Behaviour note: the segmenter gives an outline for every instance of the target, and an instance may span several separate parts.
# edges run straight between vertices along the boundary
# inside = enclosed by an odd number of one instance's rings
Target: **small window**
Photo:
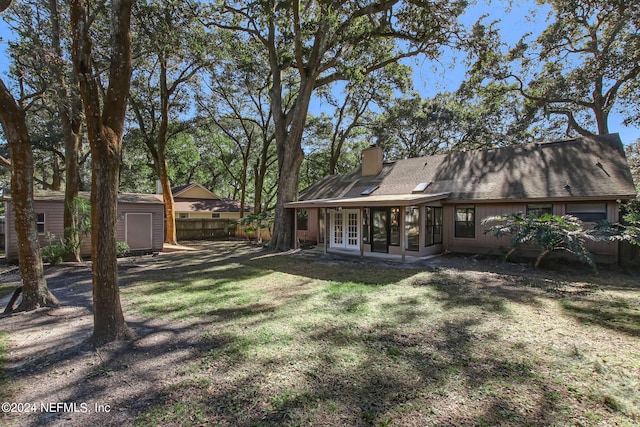
[[[425,209],[425,246],[431,246],[437,244],[441,244],[443,238],[442,229],[443,207],[433,207],[427,206]]]
[[[527,207],[527,215],[531,217],[540,217],[546,214],[553,215],[553,204],[528,204]]]
[[[571,203],[566,205],[566,213],[576,217],[584,222],[594,222],[607,219],[607,207],[606,203]]]
[[[475,206],[457,206],[455,212],[455,216],[454,220],[455,224],[455,237],[460,238],[475,238]]]
[[[298,209],[297,212],[297,230],[302,231],[308,231],[308,213],[307,209]]]
[[[189,213],[179,213],[178,216],[179,214],[178,218],[181,219],[188,219],[189,217]]]
[[[220,213],[212,213],[211,216],[211,218],[216,219],[216,218],[220,218]]]
[[[419,243],[420,235],[420,223],[419,219],[420,217],[419,212],[420,210],[418,206],[405,207],[405,249],[409,251],[418,251],[420,247]]]
[[[43,213],[37,213],[36,216],[36,223],[37,233],[40,234],[45,234],[45,214]]]

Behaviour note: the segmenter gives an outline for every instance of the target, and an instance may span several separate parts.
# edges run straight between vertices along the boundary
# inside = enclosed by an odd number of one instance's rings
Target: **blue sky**
[[[471,8],[465,17],[465,24],[470,25],[478,19],[483,13],[489,15],[487,22],[496,19],[502,20],[499,25],[504,40],[511,44],[516,42],[524,33],[531,32],[534,36],[540,33],[545,27],[545,20],[548,9],[541,8],[533,1],[519,1],[509,7],[506,6],[507,1],[499,1],[493,0],[488,3],[483,2]],[[414,60],[410,63],[414,68],[413,76],[415,89],[424,97],[430,97],[442,92],[456,90],[464,78],[464,68],[461,62],[461,58],[450,52],[445,52],[441,60],[435,63],[423,60]],[[623,116],[612,113],[609,120],[610,131],[619,133],[624,143],[630,143],[640,138],[640,129],[626,127],[622,125]],[[0,73],[5,76],[9,62],[6,56],[6,40],[12,36],[6,23],[0,19]],[[321,102],[314,102],[312,106],[312,114],[318,114],[323,107]]]

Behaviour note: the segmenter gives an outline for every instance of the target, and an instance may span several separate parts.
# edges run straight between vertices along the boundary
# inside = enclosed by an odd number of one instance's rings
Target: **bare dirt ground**
[[[6,366],[14,388],[6,393],[4,400],[17,405],[0,415],[0,424],[11,426],[80,426],[97,425],[110,426],[125,425],[134,414],[156,399],[155,390],[186,360],[198,351],[199,330],[197,324],[172,320],[160,320],[143,318],[127,311],[126,303],[123,303],[128,325],[136,335],[136,340],[115,343],[96,349],[90,342],[93,327],[91,271],[90,265],[62,265],[46,268],[47,284],[62,305],[56,309],[43,309],[27,313],[19,313],[0,319],[0,330],[9,333],[9,354]],[[140,273],[152,266],[155,259],[149,256],[123,260],[119,265],[120,275]],[[0,276],[0,282],[19,282],[19,271],[13,269]],[[161,253],[159,257],[185,257],[186,252]],[[8,300],[6,296],[0,302],[4,308]]]
[[[203,351],[201,340],[204,322],[145,318],[128,309],[126,301],[123,302],[127,322],[137,338],[127,342],[119,342],[96,349],[89,340],[92,332],[91,272],[89,264],[77,265],[66,264],[46,268],[48,286],[61,302],[61,308],[45,309],[0,318],[0,331],[8,333],[8,357],[5,364],[11,388],[0,393],[4,401],[11,403],[0,415],[0,425],[15,426],[86,426],[93,425],[110,426],[131,425],[136,414],[165,398],[156,391],[175,381],[176,371]],[[424,268],[460,268],[481,275],[485,271],[543,275],[553,275],[553,271],[537,272],[524,264],[507,264],[495,259],[483,259],[471,257],[440,257],[424,262]],[[128,279],[153,268],[156,261],[174,257],[176,262],[197,256],[203,259],[214,256],[201,246],[200,251],[163,253],[156,257],[149,256],[124,259],[119,264],[121,286],[129,286]],[[5,267],[0,276],[0,282],[20,282],[17,268]],[[246,246],[238,256],[261,251],[258,247]],[[353,263],[364,264],[377,261],[345,260]],[[10,297],[0,298],[0,304],[3,308]],[[302,252],[286,256],[311,256]],[[325,255],[312,255],[321,258]]]

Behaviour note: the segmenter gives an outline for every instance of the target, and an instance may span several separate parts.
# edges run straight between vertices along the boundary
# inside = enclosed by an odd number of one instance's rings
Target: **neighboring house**
[[[116,240],[127,242],[131,250],[150,251],[161,251],[163,247],[164,236],[163,232],[164,222],[164,212],[163,203],[157,200],[153,195],[120,193],[118,197],[116,232]],[[41,247],[48,245],[50,236],[62,238],[64,234],[63,216],[64,206],[64,192],[47,191],[34,193],[34,208],[39,239]],[[5,256],[7,260],[14,261],[18,259],[17,238],[14,225],[15,217],[10,196],[4,198],[6,205],[6,213]],[[82,235],[81,254],[85,256],[91,256],[91,235]],[[82,191],[79,196],[89,200],[90,194]]]
[[[314,241],[324,246],[325,251],[369,256],[422,257],[448,251],[468,253],[503,253],[510,244],[508,236],[497,240],[492,234],[485,234],[481,221],[485,217],[516,212],[539,214],[547,212],[559,215],[572,214],[588,224],[598,220],[619,221],[619,203],[637,196],[619,135],[615,134],[544,143],[534,143],[480,151],[458,152],[384,163],[381,148],[373,147],[362,152],[362,166],[348,174],[325,177],[302,191],[298,200],[284,205],[296,212],[297,236],[299,240]],[[590,243],[589,248],[601,262],[616,262],[618,258],[618,243]]]
[[[197,219],[208,218],[225,218],[236,219],[240,218],[240,201],[221,198],[199,184],[188,184],[188,185],[173,187],[172,192],[174,199],[175,218],[182,218]],[[253,207],[246,205],[244,208],[245,213],[251,212]],[[160,189],[155,196],[162,201],[163,199]]]

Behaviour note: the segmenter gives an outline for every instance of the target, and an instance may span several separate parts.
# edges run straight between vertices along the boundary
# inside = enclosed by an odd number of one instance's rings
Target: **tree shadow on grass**
[[[25,371],[15,376],[33,387],[49,375],[70,375],[56,392],[45,388],[24,395],[33,398],[108,404],[115,409],[111,413],[73,414],[64,413],[32,414],[18,420],[20,425],[200,425],[213,424],[242,425],[363,425],[554,425],[567,421],[557,403],[558,384],[532,373],[534,360],[523,347],[516,353],[500,347],[499,337],[480,331],[484,318],[457,308],[477,307],[492,315],[507,317],[506,302],[536,305],[539,297],[549,294],[544,287],[516,281],[514,287],[501,283],[477,283],[462,274],[437,271],[424,276],[419,269],[378,267],[368,268],[356,263],[324,263],[254,251],[265,258],[227,255],[222,260],[201,254],[196,261],[191,254],[162,259],[162,276],[184,286],[185,295],[209,294],[226,298],[223,304],[203,311],[203,318],[186,322],[136,317],[126,319],[138,337],[134,341],[108,346],[95,352],[89,343],[90,326],[84,329],[85,339],[47,354],[34,346]],[[420,320],[421,297],[396,298],[393,305],[383,306],[388,323],[358,315],[374,293],[405,280],[407,286],[426,288],[423,294],[443,308],[448,316],[422,319],[425,329],[406,330],[404,326]],[[261,291],[273,293],[268,303],[255,302],[233,305],[242,280],[254,280],[273,271],[299,277],[295,290],[290,283],[266,284]],[[311,311],[326,303],[322,319],[304,327],[295,324],[302,317],[315,280],[337,281],[315,294]],[[140,262],[122,270],[123,285],[135,293],[137,284],[149,278],[149,265]],[[291,332],[265,330],[269,321]],[[531,402],[524,406],[517,396],[526,396]],[[43,330],[53,325],[45,322],[37,326]],[[165,294],[150,290],[148,296],[161,296]],[[203,280],[202,289],[190,289]],[[174,267],[184,259],[188,265]],[[265,355],[257,350],[269,347]],[[81,375],[65,374],[74,370]]]
[[[544,398],[546,391],[554,386],[532,377],[531,366],[508,359],[478,354],[476,348],[479,344],[477,335],[472,331],[478,321],[462,319],[433,327],[428,334],[407,335],[397,331],[371,329],[363,334],[358,329],[330,326],[310,333],[306,340],[321,345],[322,350],[308,359],[289,362],[245,358],[233,359],[233,368],[224,370],[225,381],[208,376],[211,381],[204,387],[175,387],[166,390],[163,399],[183,399],[208,422],[242,426],[263,425],[341,425],[368,426],[391,425],[449,425],[474,424],[474,420],[485,420],[492,425],[503,425],[515,417],[524,425],[548,425],[556,423],[554,400]],[[160,411],[149,410],[139,418],[151,423],[161,418],[171,426],[181,423],[172,412],[157,407]],[[536,400],[526,412],[510,399],[514,391],[530,393]],[[489,397],[479,396],[473,391],[493,381],[503,389]],[[223,358],[219,355],[210,361],[212,372],[219,372]],[[229,341],[220,348],[220,352],[231,351],[240,344]],[[450,394],[457,394],[470,402],[468,407],[457,402]],[[502,412],[487,412],[487,407],[504,408]],[[355,360],[345,360],[344,354],[354,353]]]
[[[632,336],[640,337],[640,303],[636,294],[636,298],[613,298],[607,299],[599,298],[581,297],[567,298],[561,302],[561,306],[567,314],[575,318],[584,324],[591,324],[596,325]]]

